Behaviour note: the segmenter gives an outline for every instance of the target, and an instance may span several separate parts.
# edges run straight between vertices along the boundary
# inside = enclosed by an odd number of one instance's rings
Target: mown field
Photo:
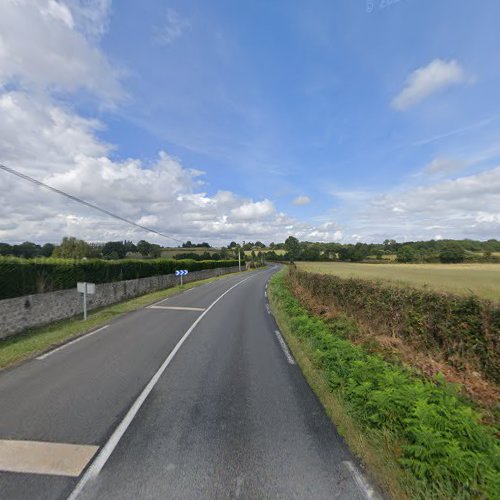
[[[474,293],[481,297],[493,300],[500,300],[500,265],[496,264],[375,264],[330,262],[297,262],[298,269],[325,274],[333,274],[343,278],[352,277],[381,280],[387,280],[405,286],[429,287],[433,289],[462,294]]]

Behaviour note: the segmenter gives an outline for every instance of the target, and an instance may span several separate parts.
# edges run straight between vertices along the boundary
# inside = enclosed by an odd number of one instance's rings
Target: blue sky
[[[43,0],[33,22],[59,27],[61,40],[80,40],[64,58],[72,63],[52,70],[48,56],[60,51],[34,29],[32,43],[45,49],[46,67],[19,63],[0,71],[4,96],[37,100],[65,112],[68,120],[88,120],[75,126],[85,138],[61,156],[57,169],[41,161],[38,166],[10,144],[0,142],[2,160],[40,174],[59,187],[148,223],[181,239],[209,239],[214,242],[236,239],[277,241],[292,233],[304,240],[370,241],[468,237],[484,239],[500,236],[500,61],[499,3],[494,1],[413,0],[387,1],[348,0],[295,2],[287,1],[122,1],[92,0],[88,2]],[[124,229],[106,220],[95,230],[97,216],[54,200],[54,215],[44,218],[47,229],[35,229],[39,238],[56,238],[69,231],[96,241],[123,234]],[[122,177],[132,166],[136,169],[127,181],[145,186],[140,194],[116,200],[120,189],[108,179]],[[147,182],[155,182],[153,172],[179,183],[180,188],[166,187],[164,204],[159,186],[154,199],[148,198]],[[22,233],[35,230],[28,220],[0,229],[0,239],[24,239]],[[80,181],[81,175],[104,176],[102,190]],[[14,33],[5,36],[4,46],[22,52]],[[16,3],[8,0],[1,9],[15,18]],[[47,159],[60,147],[54,140],[45,144]],[[145,236],[134,231],[125,235],[135,240]],[[74,67],[85,67],[84,82]],[[159,159],[160,150],[168,157],[165,165]],[[62,223],[69,212],[77,218]],[[44,124],[51,131],[57,124]],[[48,197],[39,202],[46,208]]]

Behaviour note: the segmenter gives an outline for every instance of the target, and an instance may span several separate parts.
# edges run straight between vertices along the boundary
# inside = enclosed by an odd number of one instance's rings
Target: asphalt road
[[[1,499],[77,499],[308,498],[333,498],[364,499],[366,493],[356,472],[356,463],[276,333],[277,327],[267,308],[265,285],[275,268],[249,274],[233,276],[193,289],[148,308],[131,313],[115,321],[107,328],[40,359],[34,359],[10,370],[0,371],[0,441],[17,440],[95,446],[98,451],[77,476],[60,475],[56,473],[6,472],[15,457],[0,458],[0,489]],[[50,461],[53,452],[48,450],[41,460]],[[104,451],[111,451],[108,460],[103,459]]]

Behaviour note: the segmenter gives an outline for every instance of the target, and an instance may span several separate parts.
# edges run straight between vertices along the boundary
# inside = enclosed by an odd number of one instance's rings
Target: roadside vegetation
[[[404,287],[411,286],[418,287],[464,295],[469,295],[473,293],[483,298],[494,300],[500,300],[500,266],[496,264],[479,264],[475,263],[467,264],[396,264],[374,265],[359,263],[297,262],[298,269],[310,272],[335,275],[341,278],[356,278],[372,280],[381,280]]]
[[[144,260],[123,259],[115,261],[111,260],[93,259],[82,260],[49,258],[25,259],[14,257],[0,257],[0,278],[2,285],[0,292],[0,299],[73,288],[80,282],[106,283],[162,275],[171,274],[180,269],[191,271],[237,266],[238,260],[209,261],[177,260],[158,259]]]
[[[104,325],[126,314],[154,303],[161,300],[178,294],[186,290],[227,277],[228,275],[221,276],[189,283],[180,287],[171,288],[151,293],[107,307],[90,311],[87,320],[83,321],[80,316],[57,322],[45,326],[27,330],[21,334],[14,335],[0,340],[0,369],[8,367],[52,349]],[[239,273],[232,273],[231,277]]]
[[[361,338],[363,325],[337,309],[326,315],[319,309],[312,311],[310,298],[319,284],[315,281],[308,290],[297,276],[307,274],[282,271],[272,279],[269,289],[270,301],[278,323],[307,378],[351,447],[362,458],[379,484],[394,498],[500,498],[500,446],[496,434],[499,428],[484,422],[484,416],[475,405],[463,396],[458,385],[448,383],[443,375],[428,376],[397,358],[392,359],[363,342],[358,344],[352,340]],[[365,298],[372,313],[377,310],[377,300],[385,299],[389,305],[402,300],[401,289],[395,288],[379,296],[379,289]],[[348,284],[361,296],[357,303],[360,308],[365,285],[356,282]],[[426,318],[415,316],[412,323],[416,329],[425,327]],[[328,281],[321,281],[322,289],[316,293],[329,298]],[[430,330],[423,344],[440,343]],[[477,313],[473,307],[463,313],[470,320]],[[445,349],[454,345],[452,333]],[[438,321],[451,320],[450,315]],[[483,345],[487,345],[488,339],[482,338]],[[315,306],[321,309],[323,300]],[[373,320],[377,325],[380,315]],[[441,332],[446,332],[447,322]]]

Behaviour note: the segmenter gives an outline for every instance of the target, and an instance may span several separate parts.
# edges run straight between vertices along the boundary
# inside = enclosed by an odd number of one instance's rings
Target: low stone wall
[[[0,300],[0,339],[21,332],[26,329],[44,325],[59,320],[69,318],[78,314],[83,314],[83,308],[82,295],[73,289],[30,295],[8,299]],[[87,306],[89,310],[109,305],[129,299],[151,292],[172,287],[179,283],[179,279],[172,274],[100,284],[96,284],[96,295],[87,295]],[[192,282],[238,271],[238,266],[225,268],[209,269],[192,272],[182,278],[185,283]]]

